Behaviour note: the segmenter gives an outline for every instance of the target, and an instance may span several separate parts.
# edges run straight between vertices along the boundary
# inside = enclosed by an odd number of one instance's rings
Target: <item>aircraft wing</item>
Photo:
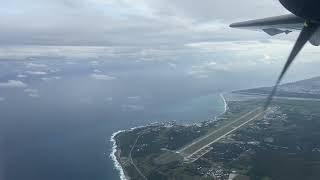
[[[290,15],[285,15],[255,20],[253,20],[231,24],[230,27],[235,28],[245,29],[256,30],[261,30],[268,34],[272,36],[283,33],[289,34],[290,32],[298,30],[302,30],[305,22],[305,20],[292,14],[288,14]]]

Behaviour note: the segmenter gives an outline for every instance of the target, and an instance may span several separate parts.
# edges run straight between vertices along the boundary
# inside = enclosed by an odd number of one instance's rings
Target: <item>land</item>
[[[279,86],[276,95],[276,97],[281,98],[290,98],[313,99],[319,100],[320,98],[320,77],[316,77],[310,79],[284,84]],[[260,87],[262,88],[257,88],[245,90],[236,91],[235,93],[239,94],[250,95],[257,95],[264,96],[268,95],[272,91],[272,87]]]
[[[226,95],[228,106],[228,110],[214,121],[208,121],[191,125],[183,125],[172,122],[154,124],[132,130],[119,133],[115,138],[117,146],[117,158],[125,172],[128,179],[173,180],[215,179],[220,180],[272,180],[319,179],[320,175],[320,103],[317,90],[319,78],[282,85],[281,90],[269,108],[264,109],[264,95],[268,94],[267,88],[261,88],[263,91],[253,90],[247,90],[239,91]],[[289,91],[285,91],[286,87],[291,87]],[[300,94],[293,97],[293,93]]]

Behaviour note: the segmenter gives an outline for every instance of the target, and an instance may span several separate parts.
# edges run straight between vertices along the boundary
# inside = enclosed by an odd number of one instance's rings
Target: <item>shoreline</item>
[[[217,116],[220,116],[226,113],[228,109],[228,105],[226,100],[224,96],[224,93],[220,93],[220,97],[221,97],[224,103],[224,110],[225,108],[224,112]]]
[[[157,124],[158,123],[154,123],[147,125],[143,126],[139,126],[131,128],[127,130],[120,130],[112,134],[111,139],[110,137],[110,142],[112,142],[112,151],[110,155],[109,156],[113,162],[114,166],[114,168],[118,171],[120,178],[120,180],[127,180],[130,178],[127,178],[126,174],[118,159],[117,154],[118,150],[117,152],[118,147],[116,143],[115,137],[119,134],[124,132],[128,132],[133,131],[138,129],[143,128]]]
[[[111,160],[112,159],[114,166],[114,167],[119,173],[120,179],[123,180],[127,180],[130,178],[127,178],[126,174],[120,162],[118,161],[117,152],[118,147],[116,143],[115,137],[119,134],[125,132],[127,132],[154,125],[159,124],[159,122],[155,122],[148,125],[143,126],[139,126],[131,128],[128,130],[120,130],[112,134],[110,141],[111,141],[113,145],[112,147],[112,151],[110,155]],[[220,93],[219,95],[222,99],[224,103],[224,112],[223,112],[220,114],[215,116],[215,119],[220,116],[226,113],[228,109],[228,105],[226,100],[224,96],[224,93]]]
[[[127,180],[126,176],[125,175],[124,170],[121,165],[117,158],[116,154],[117,152],[117,147],[118,149],[116,142],[115,137],[119,134],[123,132],[125,132],[125,130],[120,130],[114,133],[113,134],[110,139],[110,140],[113,144],[112,151],[110,155],[111,160],[112,159],[114,166],[114,167],[119,173],[120,179],[123,180]]]

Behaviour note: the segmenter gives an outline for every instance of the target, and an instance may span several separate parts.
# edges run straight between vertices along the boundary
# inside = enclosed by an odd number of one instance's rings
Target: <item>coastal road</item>
[[[141,133],[136,139],[136,140],[130,151],[129,155],[129,159],[131,163],[139,174],[144,180],[148,180],[146,177],[141,171],[138,167],[134,162],[132,158],[132,152],[134,149],[138,141],[142,135]]]
[[[257,119],[262,117],[265,113],[264,109],[261,107],[257,107],[257,108],[245,114],[240,117],[235,119],[231,122],[212,132],[184,147],[180,150],[176,152],[183,156],[186,162],[193,162],[195,161],[213,149],[209,146],[217,142],[238,129],[244,126]]]

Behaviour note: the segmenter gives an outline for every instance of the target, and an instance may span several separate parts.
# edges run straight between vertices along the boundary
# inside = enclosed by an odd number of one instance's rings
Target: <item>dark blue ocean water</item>
[[[0,162],[0,178],[4,180],[119,180],[118,173],[115,169],[109,156],[112,146],[110,136],[116,131],[159,121],[177,120],[182,123],[191,123],[211,119],[216,115],[224,111],[224,103],[215,88],[201,88],[199,80],[192,81],[184,76],[163,73],[155,74],[147,71],[137,72],[119,71],[115,72],[108,69],[107,65],[93,68],[83,63],[69,67],[57,61],[46,62],[57,71],[42,70],[48,72],[46,75],[28,75],[22,78],[16,76],[21,73],[26,74],[25,63],[16,63],[14,68],[10,71],[0,73],[0,82],[6,82],[10,80],[18,80],[25,83],[27,87],[0,87],[0,97],[5,99],[0,101],[0,130],[1,135]],[[91,77],[95,68],[101,69],[101,74],[106,74],[116,76],[114,80],[98,80]],[[6,66],[0,63],[0,68]]]
[[[37,102],[32,102],[24,101],[28,106],[22,104],[3,107],[1,105],[2,118],[10,120],[5,126],[6,137],[5,146],[5,169],[8,180],[37,179],[75,179],[79,180],[92,179],[118,179],[117,174],[109,157],[111,149],[111,145],[109,141],[110,137],[115,131],[162,120],[177,120],[182,123],[198,122],[202,120],[206,120],[223,111],[224,105],[218,94],[206,96],[196,97],[179,104],[171,104],[164,108],[160,108],[154,111],[129,112],[115,115],[109,114],[105,111],[103,105],[95,107],[86,106],[84,107],[58,107],[58,105],[44,105]],[[9,112],[6,115],[4,111]]]

